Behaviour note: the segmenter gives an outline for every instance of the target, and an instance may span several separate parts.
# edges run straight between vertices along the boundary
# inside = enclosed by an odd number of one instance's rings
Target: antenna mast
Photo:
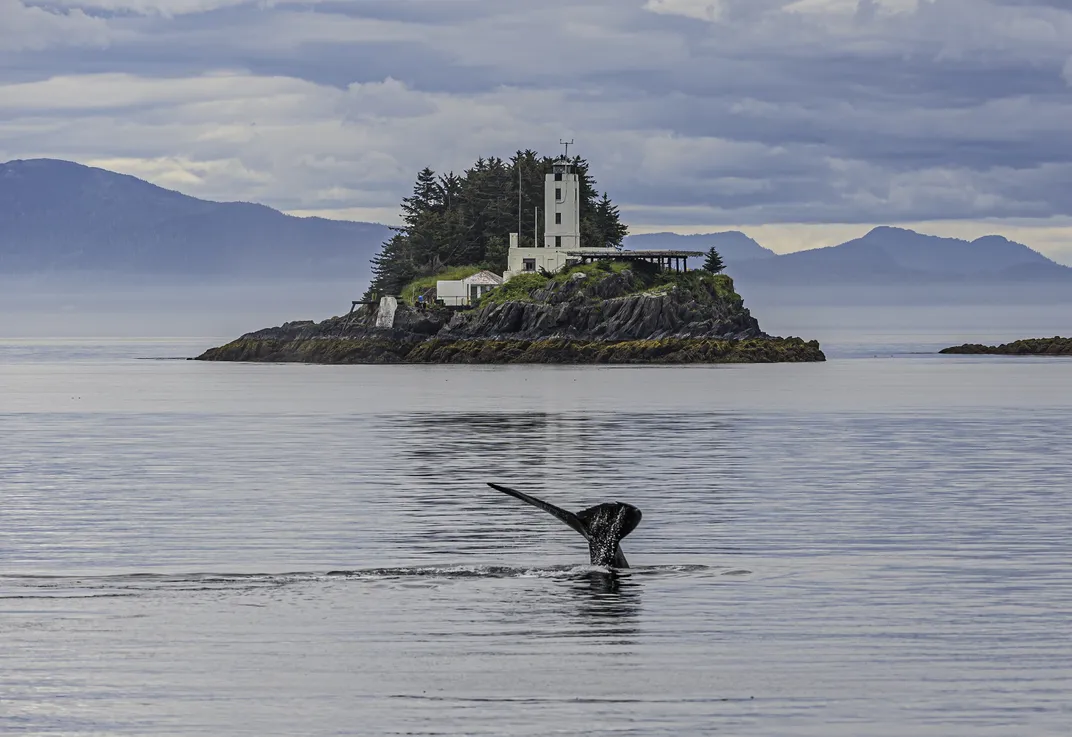
[[[570,145],[574,145],[574,140],[572,139],[568,142],[564,140],[560,139],[560,145],[564,145],[565,147],[564,159],[568,160],[568,149]]]

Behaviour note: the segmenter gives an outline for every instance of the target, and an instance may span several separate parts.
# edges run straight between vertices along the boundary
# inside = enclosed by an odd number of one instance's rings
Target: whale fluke
[[[591,565],[616,568],[630,567],[618,543],[638,526],[642,517],[640,510],[629,504],[617,502],[600,504],[575,514],[519,491],[493,483],[487,483],[490,487],[528,503],[551,514],[582,535],[589,542]]]

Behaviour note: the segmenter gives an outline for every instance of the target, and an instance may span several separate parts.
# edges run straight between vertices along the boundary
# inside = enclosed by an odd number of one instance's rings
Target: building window
[[[555,236],[555,247],[557,248],[561,248],[562,246],[562,236]]]
[[[562,192],[561,188],[556,188],[555,191],[555,197],[556,201],[562,201]]]
[[[527,272],[534,272],[536,269],[536,259],[523,259],[523,270]]]
[[[560,225],[562,224],[562,214],[557,212],[555,214],[555,224]]]
[[[561,181],[563,180],[563,176],[561,172],[555,172],[554,177],[555,181]]]

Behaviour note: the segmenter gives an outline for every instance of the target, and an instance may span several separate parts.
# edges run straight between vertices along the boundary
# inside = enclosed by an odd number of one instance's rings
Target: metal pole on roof
[[[539,209],[537,206],[534,210],[534,241],[533,246],[538,248],[538,217]]]

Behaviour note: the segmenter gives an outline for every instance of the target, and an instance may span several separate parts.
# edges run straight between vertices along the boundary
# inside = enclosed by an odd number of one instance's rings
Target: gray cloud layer
[[[1072,6],[1065,0],[372,0],[331,0],[302,3],[229,0],[0,0],[0,158],[52,155],[111,166],[199,196],[262,201],[284,209],[390,217],[420,166],[459,170],[479,155],[532,147],[549,153],[562,136],[575,139],[600,180],[636,223],[693,224],[905,222],[948,219],[1046,219],[1072,216]]]

